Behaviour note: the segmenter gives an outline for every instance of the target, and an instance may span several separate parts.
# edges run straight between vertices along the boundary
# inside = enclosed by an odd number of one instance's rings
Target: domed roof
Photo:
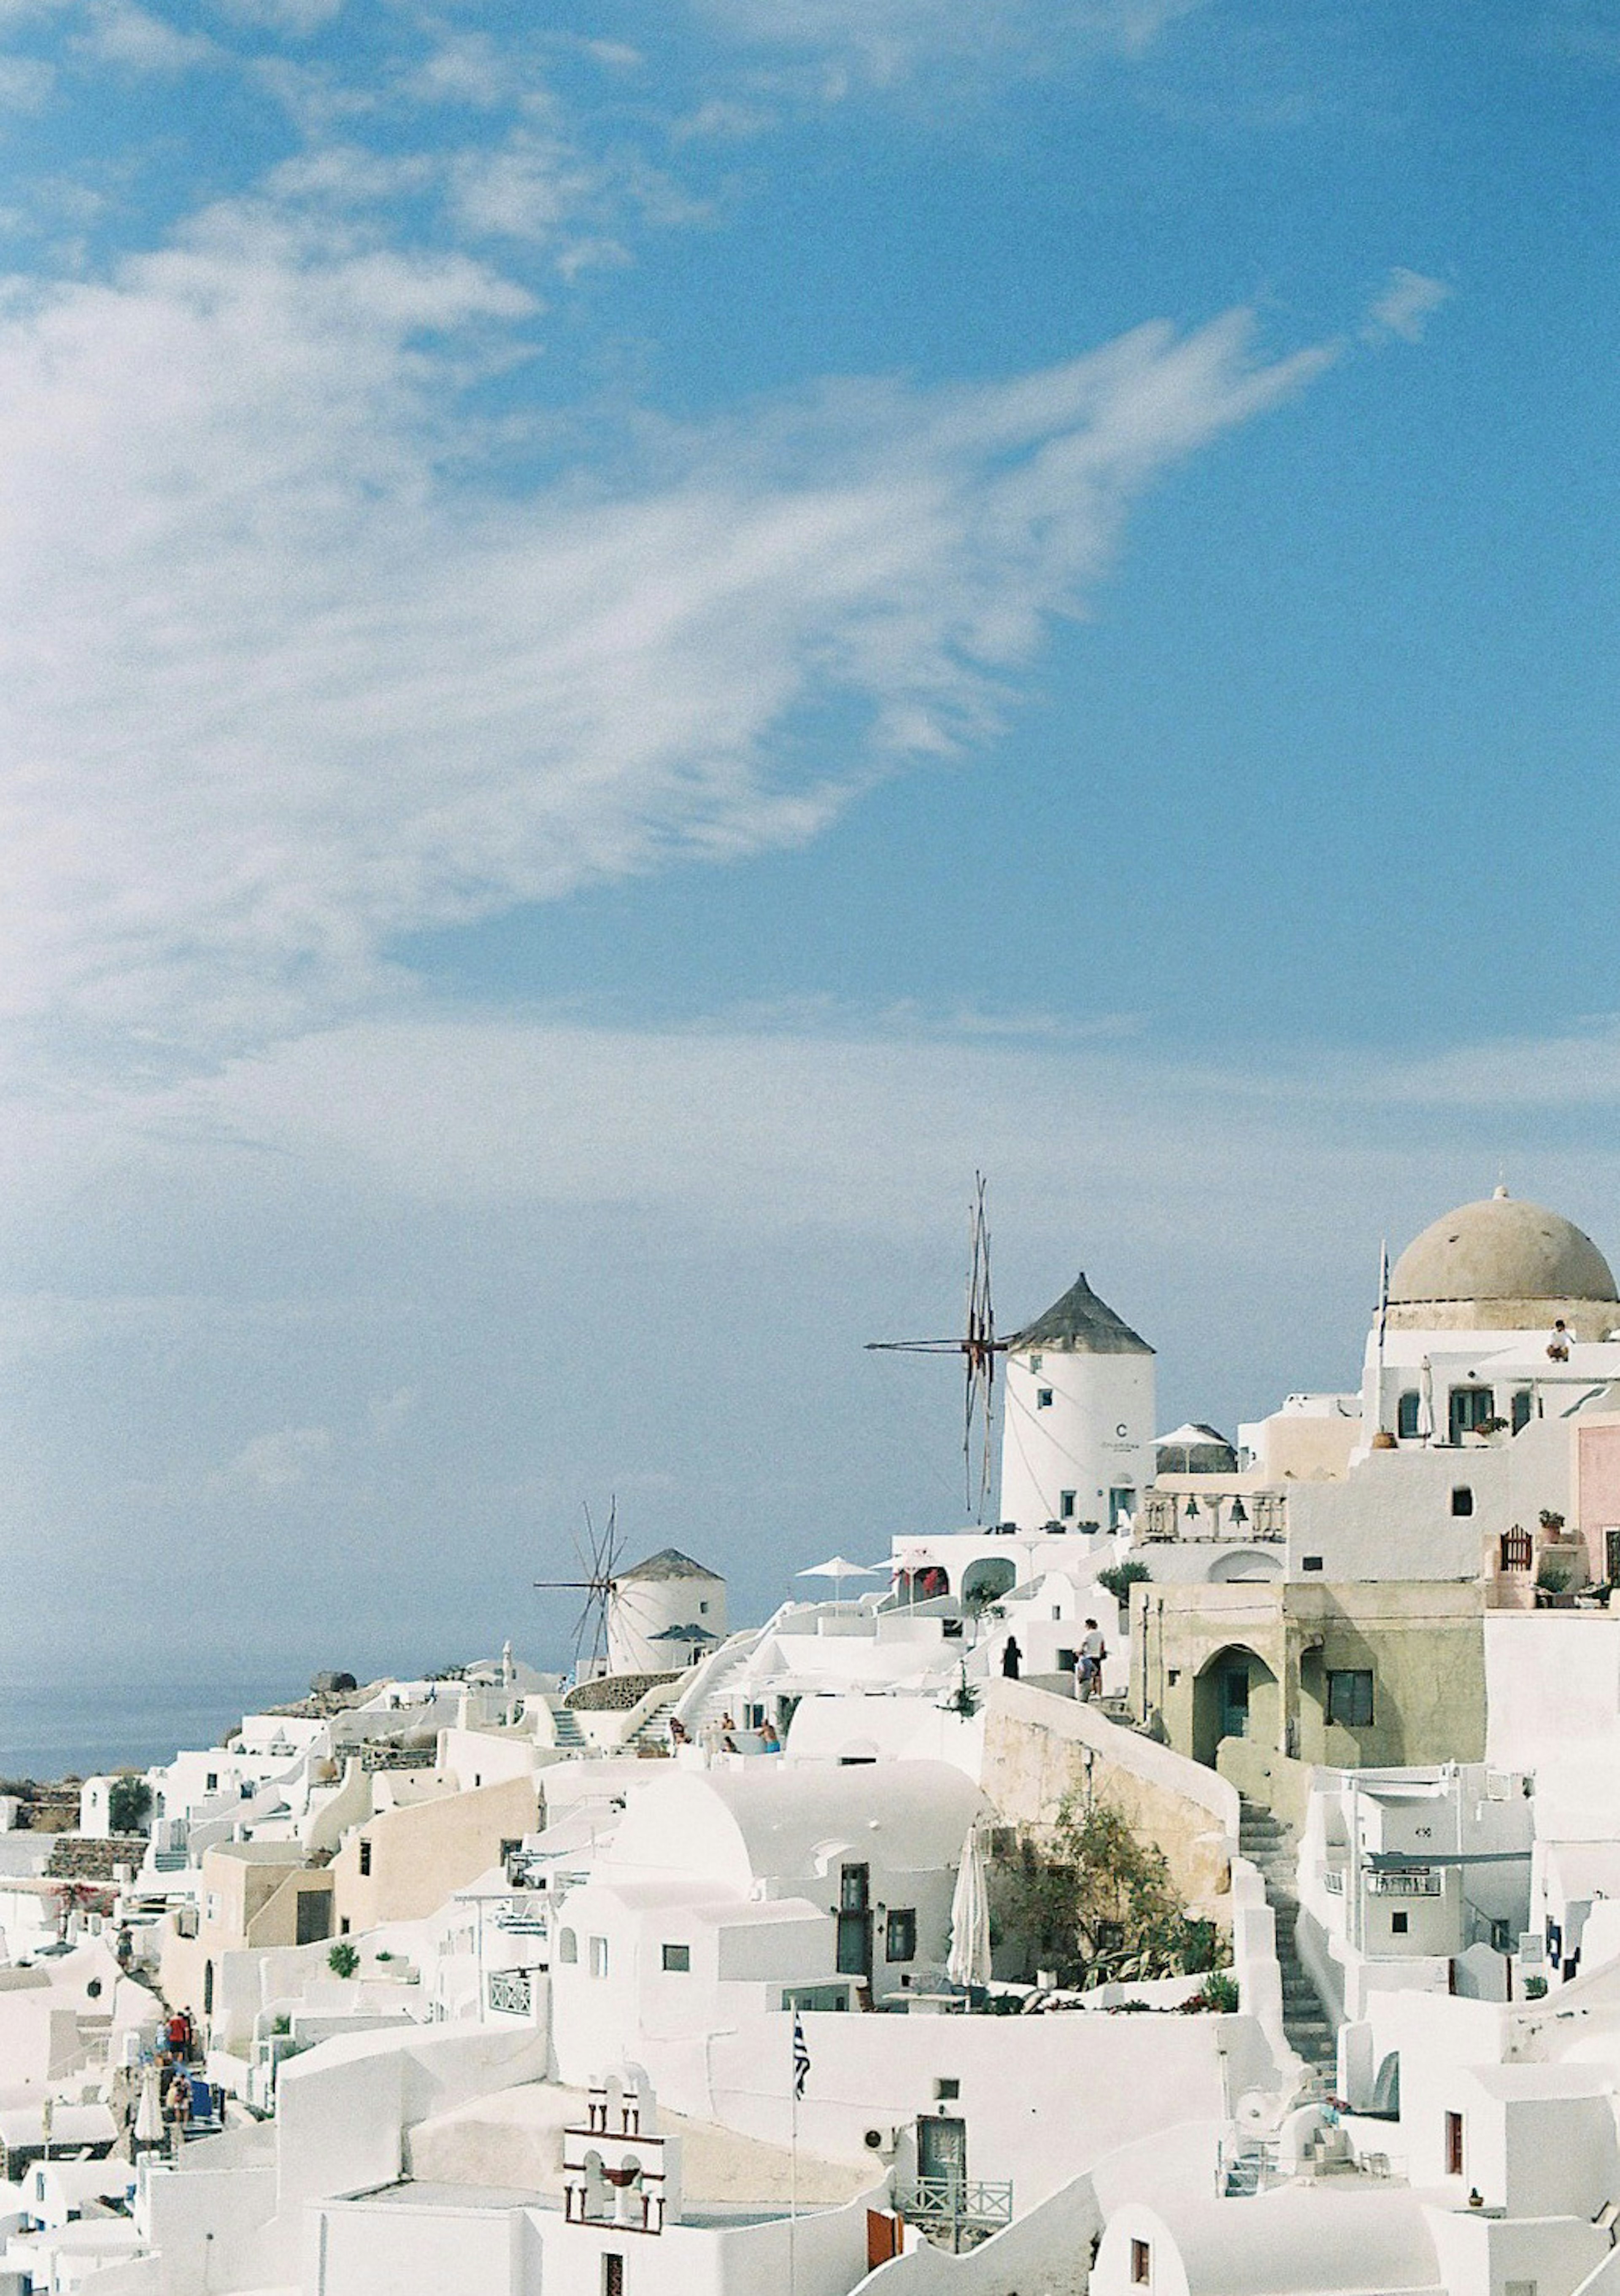
[[[1570,1221],[1542,1206],[1512,1197],[1501,1186],[1491,1198],[1459,1207],[1431,1224],[1410,1243],[1395,1263],[1388,1286],[1390,1304],[1457,1301],[1616,1301],[1616,1282],[1606,1259],[1591,1239]]]

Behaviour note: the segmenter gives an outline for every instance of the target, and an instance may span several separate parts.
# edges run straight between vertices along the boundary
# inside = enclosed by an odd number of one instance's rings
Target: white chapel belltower
[[[1000,1483],[1000,1518],[1028,1532],[1051,1522],[1109,1529],[1138,1508],[1141,1493],[1153,1480],[1155,1398],[1154,1350],[1092,1292],[1083,1274],[1046,1313],[1007,1341]]]

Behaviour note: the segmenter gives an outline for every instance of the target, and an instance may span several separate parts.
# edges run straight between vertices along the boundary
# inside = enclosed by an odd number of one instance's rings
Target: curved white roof
[[[895,1871],[937,1871],[957,1866],[969,1825],[984,1804],[980,1792],[965,1774],[950,1764],[923,1760],[845,1767],[771,1759],[744,1767],[662,1777],[632,1794],[603,1870],[626,1868],[696,1874],[744,1890],[757,1878],[779,1883],[821,1879],[834,1863],[868,1857]]]
[[[1440,2287],[1441,2275],[1420,2203],[1409,2193],[1386,2190],[1352,2194],[1287,2187],[1238,2202],[1204,2198],[1163,2202],[1156,2210],[1126,2208],[1115,2213],[1128,2236],[1165,2236],[1183,2268],[1188,2296],[1312,2296],[1312,2292],[1417,2291]]]

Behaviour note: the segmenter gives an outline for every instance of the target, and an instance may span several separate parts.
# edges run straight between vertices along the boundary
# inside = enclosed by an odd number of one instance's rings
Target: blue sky
[[[1608,956],[1616,670],[1615,211],[1620,6],[1588,0],[1440,11],[1225,0],[610,0],[546,9],[343,0],[0,0],[0,407],[6,793],[0,1338],[16,1666],[48,1677],[62,1638],[129,1679],[163,1663],[177,1609],[223,1665],[432,1663],[499,1643],[555,1655],[560,1623],[529,1590],[614,1488],[633,1545],[681,1544],[732,1573],[744,1610],[774,1600],[793,1564],[950,1521],[958,1506],[950,1373],[866,1357],[862,1340],[950,1320],[974,1168],[991,1173],[1002,1321],[1038,1310],[1080,1267],[1160,1346],[1162,1411],[1235,1422],[1294,1388],[1353,1379],[1379,1246],[1506,1176],[1619,1247],[1613,1127],[1620,1062]]]

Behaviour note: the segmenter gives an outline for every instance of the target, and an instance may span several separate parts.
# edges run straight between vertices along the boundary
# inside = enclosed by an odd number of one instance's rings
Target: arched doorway
[[[1200,1669],[1194,1683],[1193,1753],[1196,1760],[1213,1767],[1220,1742],[1228,1737],[1253,1737],[1270,1747],[1277,1745],[1280,1720],[1276,1674],[1254,1651],[1242,1644],[1229,1644],[1217,1651]]]
[[[965,1608],[983,1606],[994,1603],[1011,1591],[1016,1581],[1016,1570],[1011,1559],[1005,1556],[983,1557],[967,1567],[961,1582],[960,1600]]]

